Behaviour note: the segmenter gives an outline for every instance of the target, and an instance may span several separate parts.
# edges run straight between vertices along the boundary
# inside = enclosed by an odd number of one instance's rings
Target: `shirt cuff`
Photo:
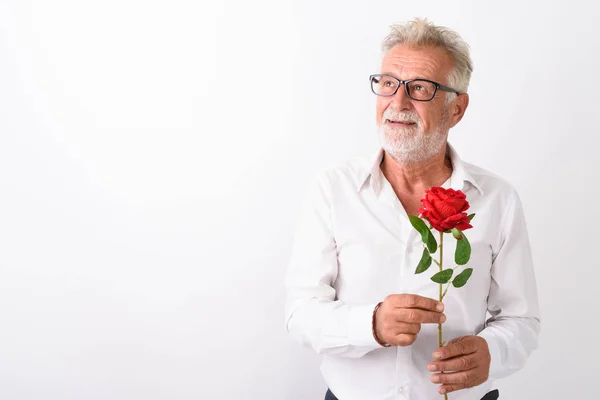
[[[376,341],[373,335],[372,324],[373,312],[377,304],[369,304],[367,305],[349,306],[348,317],[348,334],[350,343],[355,346],[376,348],[381,347]]]

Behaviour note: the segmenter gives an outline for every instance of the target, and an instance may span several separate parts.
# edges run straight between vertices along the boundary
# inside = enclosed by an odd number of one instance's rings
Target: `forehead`
[[[407,45],[396,45],[389,50],[385,55],[382,61],[381,72],[393,75],[400,79],[425,78],[444,83],[445,80],[453,65],[452,60],[445,50],[438,47],[415,47]]]

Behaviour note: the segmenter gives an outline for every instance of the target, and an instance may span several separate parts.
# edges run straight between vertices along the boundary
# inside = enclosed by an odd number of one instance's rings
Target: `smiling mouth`
[[[394,125],[401,126],[399,125],[406,126],[414,125],[417,123],[410,121],[398,121],[386,120],[386,124],[387,123]]]

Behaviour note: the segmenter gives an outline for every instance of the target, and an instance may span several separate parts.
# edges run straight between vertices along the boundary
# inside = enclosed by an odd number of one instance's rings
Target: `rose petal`
[[[446,204],[450,205],[454,210],[455,214],[456,213],[464,212],[462,210],[465,204],[465,200],[464,199],[456,198],[448,198],[450,199],[446,200]]]
[[[456,210],[450,205],[446,202],[444,202],[439,201],[433,203],[434,208],[438,213],[439,214],[441,219],[445,219],[451,216],[456,214]]]
[[[461,220],[458,223],[456,227],[458,229],[462,231],[472,228],[472,226],[470,223],[470,221],[467,214],[465,212],[462,216]]]
[[[442,219],[438,212],[437,211],[436,207],[426,199],[424,199],[424,207],[427,211],[428,209],[428,215],[434,215],[436,219]]]
[[[461,226],[469,228],[470,227],[468,217],[464,214],[456,214],[447,218],[441,222],[441,225],[445,227],[447,229],[457,228],[463,230],[460,228]]]
[[[473,228],[472,225],[471,225],[467,223],[462,223],[458,225],[455,227],[461,231],[464,231]]]
[[[440,199],[441,200],[445,200],[449,197],[448,194],[444,188],[438,187],[433,187],[431,191],[432,195]]]
[[[428,221],[429,221],[433,228],[439,231],[443,231],[445,230],[441,225],[441,220],[438,219],[434,217],[430,214]]]

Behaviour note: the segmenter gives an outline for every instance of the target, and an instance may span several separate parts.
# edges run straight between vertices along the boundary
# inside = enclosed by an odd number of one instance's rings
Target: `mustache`
[[[381,123],[385,123],[385,120],[398,121],[404,121],[416,123],[419,128],[422,123],[421,119],[415,112],[409,111],[397,111],[390,109],[386,109],[383,114]]]

